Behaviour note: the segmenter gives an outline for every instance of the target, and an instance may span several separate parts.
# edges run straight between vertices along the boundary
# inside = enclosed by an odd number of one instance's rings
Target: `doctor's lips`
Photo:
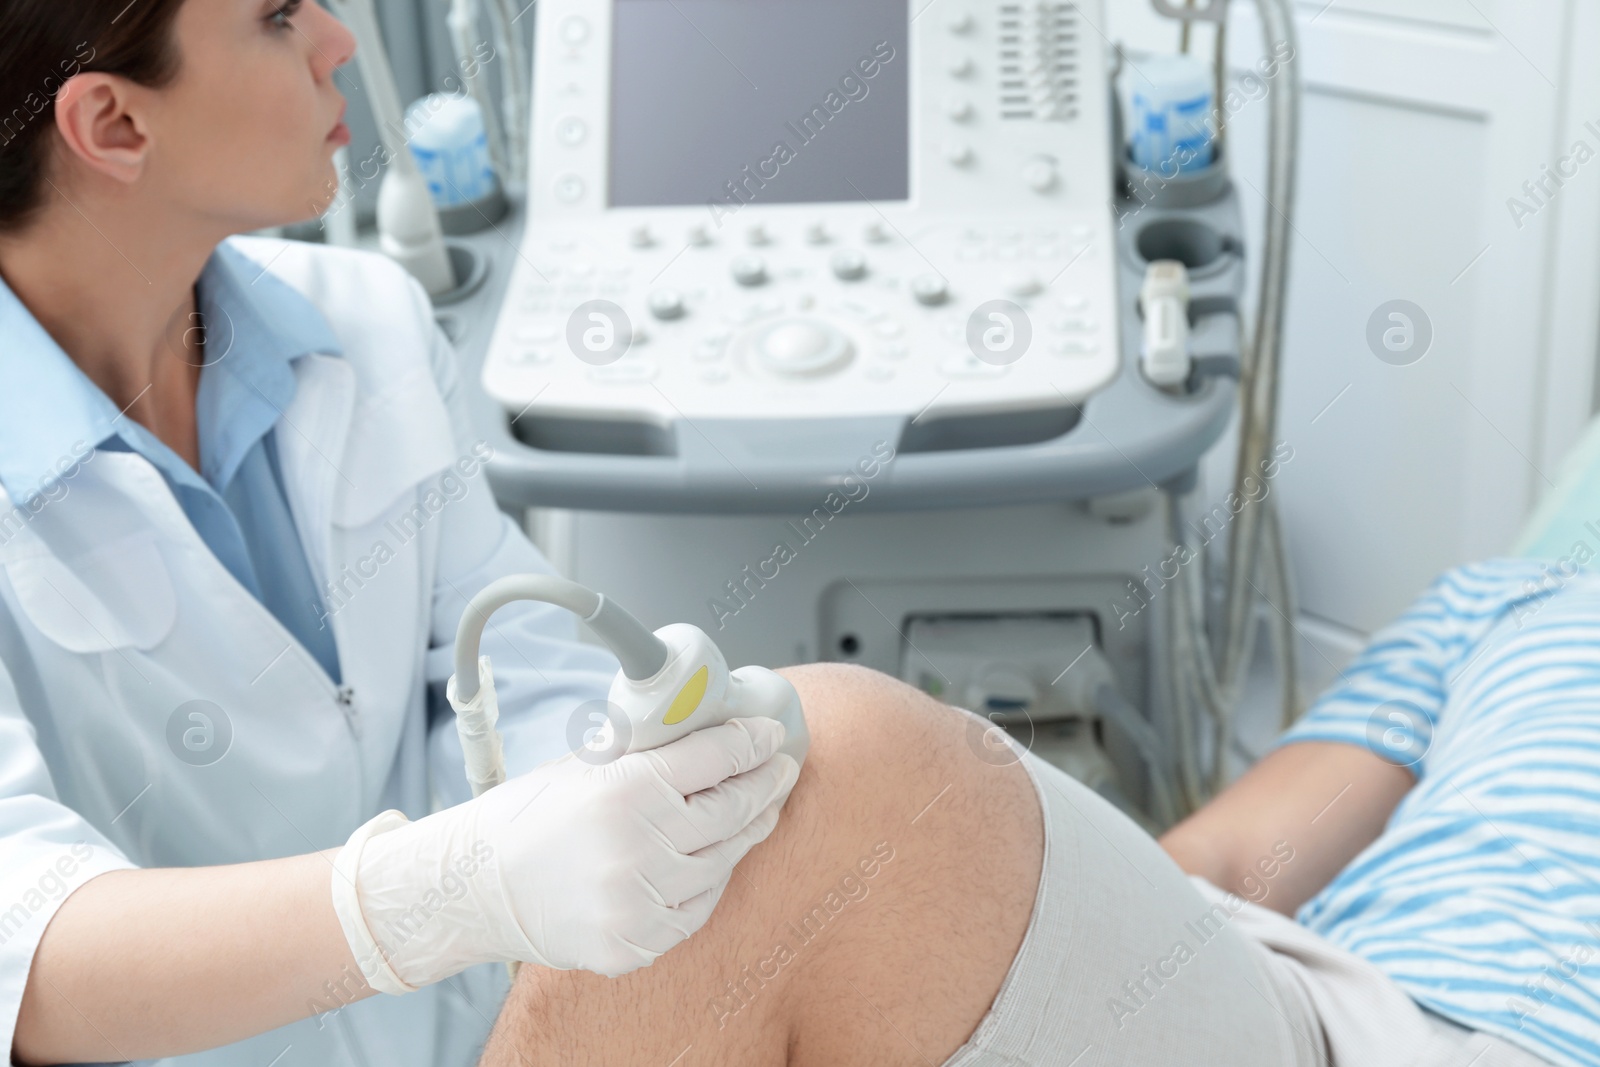
[[[351,134],[349,128],[343,120],[348,107],[346,102],[340,107],[339,120],[328,136],[327,140],[341,146],[348,145],[351,140]]]

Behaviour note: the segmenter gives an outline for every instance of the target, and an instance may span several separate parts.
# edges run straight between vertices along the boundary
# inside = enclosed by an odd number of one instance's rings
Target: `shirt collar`
[[[0,278],[0,483],[16,505],[24,505],[55,483],[94,447],[114,432],[119,412],[106,395],[70,360],[4,281]]]
[[[294,397],[296,382],[291,363],[308,353],[343,354],[324,316],[308,299],[244,254],[225,243],[219,247],[203,271],[197,287],[197,302],[205,327],[205,361],[197,396],[197,429],[201,443],[202,475],[219,491],[228,484],[251,447],[274,426]]]
[[[344,354],[324,316],[309,300],[225,241],[215,250],[196,284],[197,301],[206,329],[205,358],[196,403],[203,479],[219,491],[230,481],[248,451],[273,426],[295,394],[294,360],[309,353]],[[90,449],[115,436],[156,464],[172,479],[194,480],[186,464],[154,435],[121,414],[109,397],[72,361],[0,277],[0,427],[0,483],[16,505],[29,502],[63,476]]]

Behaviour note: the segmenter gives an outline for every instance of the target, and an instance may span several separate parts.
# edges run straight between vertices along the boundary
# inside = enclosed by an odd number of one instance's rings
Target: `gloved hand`
[[[336,858],[332,882],[335,911],[362,973],[375,990],[396,994],[411,991],[485,961],[520,961],[616,976],[647,965],[704,925],[741,857],[770,833],[800,770],[797,761],[777,751],[785,737],[783,725],[768,718],[740,718],[599,766],[568,754],[455,807],[410,822],[399,811],[387,811],[357,829]]]

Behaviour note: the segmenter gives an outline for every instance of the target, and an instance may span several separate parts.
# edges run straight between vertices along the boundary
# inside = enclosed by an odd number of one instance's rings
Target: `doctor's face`
[[[236,231],[304,220],[326,208],[338,187],[332,156],[349,137],[342,123],[346,100],[333,83],[334,72],[354,55],[354,39],[344,26],[312,0],[187,0],[174,25],[180,61],[176,79],[153,95],[149,116],[155,136],[149,163],[153,183],[174,199],[174,206],[206,215]]]

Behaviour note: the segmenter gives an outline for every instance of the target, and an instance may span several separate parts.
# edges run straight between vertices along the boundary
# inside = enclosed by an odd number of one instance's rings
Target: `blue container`
[[[1136,166],[1170,176],[1205,169],[1215,160],[1215,108],[1211,66],[1193,56],[1181,55],[1149,57],[1129,67],[1126,76],[1128,103],[1126,128],[1129,154]]]
[[[458,207],[490,199],[498,193],[499,185],[493,169],[482,115],[475,100],[461,95],[433,94],[415,102],[407,111],[405,125],[411,151],[428,184],[432,198],[441,209]]]

